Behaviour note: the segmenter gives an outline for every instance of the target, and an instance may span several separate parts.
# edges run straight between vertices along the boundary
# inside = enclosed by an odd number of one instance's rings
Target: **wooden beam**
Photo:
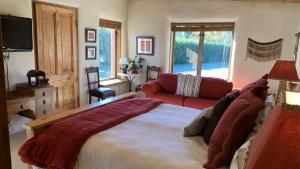
[[[10,146],[9,140],[8,125],[7,109],[6,100],[6,91],[4,74],[4,70],[3,55],[2,46],[1,27],[1,19],[0,22],[0,97],[0,139],[0,168],[3,169],[11,169],[11,165]]]
[[[29,123],[23,126],[27,129],[27,133],[30,136],[34,135],[39,132],[45,128],[58,121],[75,115],[83,112],[86,111],[99,107],[115,102],[122,100],[123,100],[136,97],[136,93],[134,92],[125,94],[115,97],[111,98],[98,102],[85,106],[72,110],[67,111],[55,114],[48,116],[45,117]]]
[[[300,3],[300,0],[234,0],[232,1],[237,1],[252,2],[276,2],[291,3]]]

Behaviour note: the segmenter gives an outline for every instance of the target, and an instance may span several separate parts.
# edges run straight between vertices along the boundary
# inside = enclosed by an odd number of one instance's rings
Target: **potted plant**
[[[130,57],[128,60],[128,70],[132,73],[137,74],[139,69],[142,69],[143,67],[143,63],[145,60],[145,59],[138,56],[135,56],[135,57],[131,59]]]

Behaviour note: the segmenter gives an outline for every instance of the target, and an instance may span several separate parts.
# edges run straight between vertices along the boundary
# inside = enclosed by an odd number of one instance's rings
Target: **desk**
[[[127,80],[129,84],[129,92],[131,92],[132,83],[135,78],[140,76],[140,74],[129,73],[123,74],[125,73],[118,73],[118,76],[125,77]]]

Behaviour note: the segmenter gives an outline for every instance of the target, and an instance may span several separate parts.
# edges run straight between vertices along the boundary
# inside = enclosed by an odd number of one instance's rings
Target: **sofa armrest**
[[[154,94],[159,92],[162,91],[162,88],[158,80],[154,80],[156,81],[151,81],[142,85],[142,92],[144,92],[145,93],[147,98],[150,98],[154,96]]]

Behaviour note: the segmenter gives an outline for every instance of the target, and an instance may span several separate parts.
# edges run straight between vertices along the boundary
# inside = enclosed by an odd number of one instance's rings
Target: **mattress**
[[[161,104],[161,105],[147,113],[134,118],[105,131],[91,137],[84,145],[80,153],[76,164],[75,169],[203,169],[203,165],[207,159],[207,150],[208,148],[201,137],[183,138],[183,128],[188,125],[195,117],[201,113],[201,110],[194,109],[168,104]]]

